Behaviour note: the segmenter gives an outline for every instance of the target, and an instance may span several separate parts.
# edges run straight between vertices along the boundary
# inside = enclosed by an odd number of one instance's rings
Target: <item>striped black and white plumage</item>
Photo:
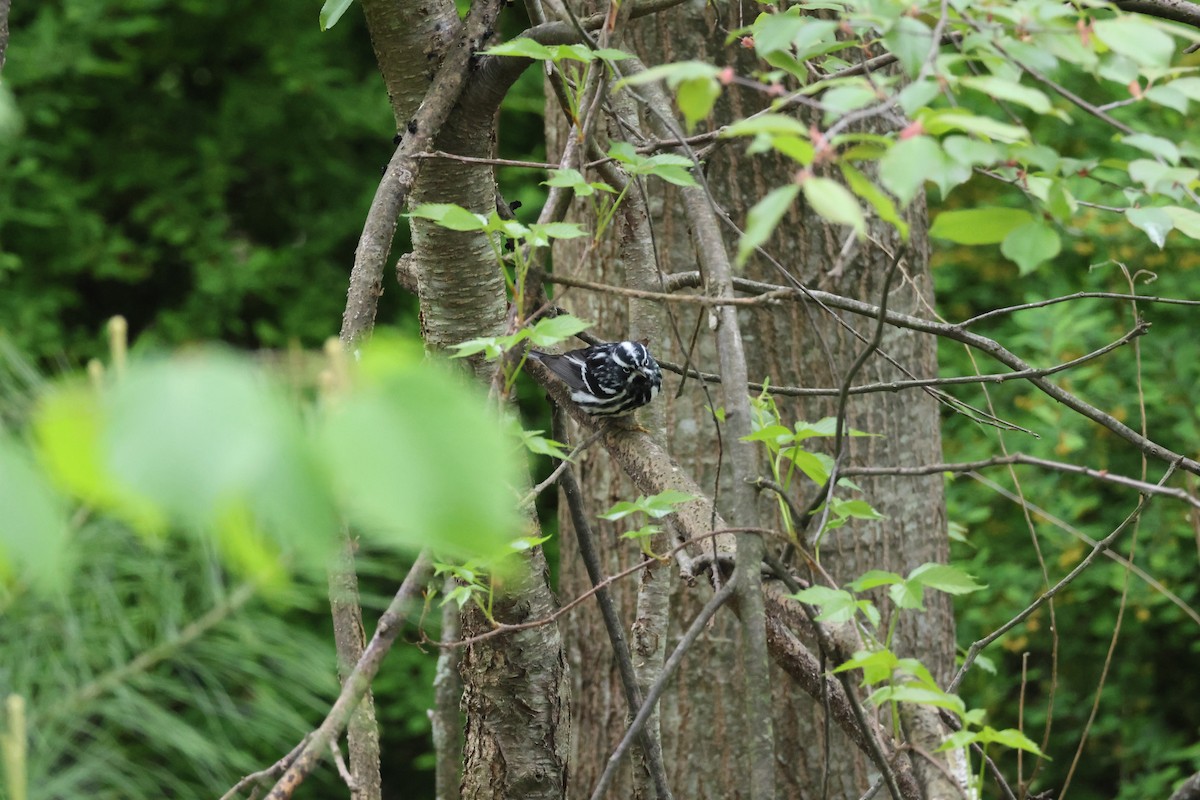
[[[649,403],[656,395],[663,382],[660,367],[641,342],[623,341],[596,345],[557,355],[530,350],[528,355],[542,363],[571,389],[571,397],[586,413],[597,416],[616,416],[630,413],[636,409]]]

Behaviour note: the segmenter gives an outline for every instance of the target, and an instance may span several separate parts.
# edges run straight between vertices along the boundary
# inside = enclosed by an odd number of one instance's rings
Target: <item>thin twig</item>
[[[1106,537],[1098,541],[1096,545],[1082,561],[1066,576],[1040,596],[1026,608],[994,631],[971,645],[960,668],[948,688],[951,693],[956,692],[962,680],[982,650],[1022,622],[1045,603],[1073,581],[1098,558],[1101,553],[1111,545],[1122,532],[1139,518],[1153,495],[1143,494],[1135,508],[1118,527]],[[1172,476],[1179,465],[1179,461],[1172,463],[1158,483],[1160,487]]]
[[[1200,499],[1193,497],[1184,490],[1147,482],[1085,466],[1043,459],[1021,453],[1012,453],[1007,455],[969,462],[956,462],[904,467],[847,467],[840,472],[845,476],[906,475],[912,476],[936,474],[946,472],[970,472],[988,467],[1017,464],[1036,466],[1057,471],[1083,475],[1099,480],[1134,488],[1144,493],[1168,496],[1200,509]]]
[[[240,780],[219,799],[221,800],[231,800],[236,797],[248,786],[277,778],[293,763],[313,735],[310,733],[305,735],[297,745],[286,755],[269,767],[247,775]]]
[[[600,800],[607,791],[624,756],[646,722],[671,677],[682,662],[683,657],[698,637],[714,614],[732,596],[736,583],[731,579],[710,598],[689,627],[671,655],[665,662],[658,678],[648,691],[642,704],[621,741],[610,757],[602,774],[591,795],[591,800]]]
[[[600,557],[579,486],[569,461],[562,461],[564,468],[561,474],[561,487],[566,498],[582,561],[595,592],[597,602],[617,663],[618,671],[631,714],[642,705],[642,696],[622,624],[607,587],[602,585],[604,580]],[[659,799],[669,800],[673,797],[668,783],[659,739],[644,729],[638,739],[650,766]],[[565,434],[565,418],[561,411],[555,411],[554,429],[556,437]],[[647,563],[646,569],[654,569],[653,563]]]
[[[322,723],[312,734],[298,756],[268,794],[267,800],[287,800],[311,772],[329,743],[339,735],[376,675],[383,658],[389,650],[400,632],[407,617],[408,607],[424,588],[432,573],[432,560],[427,552],[422,551],[378,622],[375,632],[362,657],[344,683],[341,692]]]

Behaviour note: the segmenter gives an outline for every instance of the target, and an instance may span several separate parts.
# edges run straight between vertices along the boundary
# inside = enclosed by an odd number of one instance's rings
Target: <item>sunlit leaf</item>
[[[1181,156],[1178,148],[1174,143],[1167,139],[1143,133],[1136,133],[1121,138],[1122,143],[1139,149],[1152,155],[1161,157],[1173,165],[1178,164]]]
[[[770,191],[750,209],[747,215],[746,227],[738,248],[737,261],[739,265],[744,264],[755,248],[766,242],[799,193],[801,188],[795,184],[786,184]]]
[[[929,231],[930,236],[951,241],[960,244],[972,245],[1001,243],[1014,229],[1033,221],[1033,217],[1027,210],[1002,207],[982,207],[978,208],[941,212],[937,217]]]
[[[911,202],[926,180],[942,166],[944,156],[937,141],[927,136],[917,136],[895,143],[880,160],[880,178],[886,188],[896,196],[902,206],[906,206]]]
[[[804,137],[808,136],[808,127],[792,116],[778,113],[764,113],[735,122],[725,127],[721,134],[722,137],[743,136],[756,135],[765,133],[772,134],[789,134]]]
[[[684,115],[686,126],[689,131],[693,130],[698,122],[708,116],[721,92],[721,84],[712,77],[698,77],[681,81],[678,85],[676,91],[676,100],[680,109]]]
[[[1133,15],[1123,15],[1110,19],[1097,20],[1092,24],[1095,35],[1114,51],[1143,66],[1158,67],[1169,67],[1174,54],[1175,46],[1174,39],[1154,25]]]
[[[323,422],[321,436],[324,453],[349,517],[367,539],[417,550],[426,546],[461,557],[495,557],[508,551],[508,542],[523,532],[512,498],[522,467],[505,427],[473,387],[422,359],[419,350],[376,336],[364,351],[357,388],[337,405]]]
[[[539,43],[528,37],[517,37],[517,38],[495,45],[481,52],[486,55],[521,57],[544,61],[548,61],[553,59],[552,51],[546,46]]]
[[[0,435],[0,508],[4,509],[0,516],[0,582],[10,587],[23,584],[39,592],[50,593],[60,591],[67,576],[70,557],[64,501],[47,483],[23,449],[6,436]]]
[[[1146,208],[1130,208],[1125,211],[1125,215],[1128,221],[1147,235],[1153,243],[1161,249],[1164,247],[1167,234],[1175,227],[1172,218],[1164,209],[1155,207]]]
[[[1038,265],[1057,256],[1061,250],[1061,240],[1056,230],[1046,223],[1035,220],[1016,227],[1005,237],[1001,244],[1001,253],[1018,265],[1020,274],[1024,275],[1034,270]]]
[[[931,563],[927,563],[914,568],[909,574],[909,580],[918,582],[925,586],[947,593],[957,595],[967,594],[985,588],[985,585],[978,583],[971,575],[953,565]]]
[[[452,230],[459,231],[486,230],[488,223],[487,218],[454,204],[428,203],[419,205],[409,212],[409,216],[431,220],[441,226]]]
[[[1013,102],[1027,107],[1039,114],[1050,114],[1052,109],[1050,99],[1040,90],[1023,85],[1017,80],[1009,80],[993,75],[970,76],[960,79],[960,84],[996,99]]]
[[[1200,212],[1185,208],[1173,206],[1169,206],[1162,209],[1171,220],[1175,228],[1188,237],[1200,240]]]
[[[909,77],[915,77],[926,60],[930,58],[933,42],[932,32],[926,24],[917,18],[905,15],[900,17],[884,36],[884,44],[897,58],[901,66]]]
[[[352,4],[354,0],[326,0],[319,12],[319,21],[321,30],[325,31],[333,27]]]
[[[860,236],[865,235],[866,229],[866,219],[861,207],[852,193],[841,184],[829,178],[811,177],[801,183],[805,198],[814,211],[828,221],[849,226]]]
[[[551,346],[571,337],[590,327],[591,323],[569,314],[559,314],[557,317],[539,319],[528,331],[528,339],[539,347]]]

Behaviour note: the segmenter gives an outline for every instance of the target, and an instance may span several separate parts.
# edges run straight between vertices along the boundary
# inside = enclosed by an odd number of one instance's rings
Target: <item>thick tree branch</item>
[[[392,157],[373,199],[356,252],[340,337],[349,350],[370,333],[374,325],[378,299],[382,291],[382,276],[399,216],[415,181],[420,162],[417,156],[429,149],[467,83],[469,60],[493,27],[500,3],[496,0],[484,0],[472,4],[459,39],[448,51],[422,103]]]

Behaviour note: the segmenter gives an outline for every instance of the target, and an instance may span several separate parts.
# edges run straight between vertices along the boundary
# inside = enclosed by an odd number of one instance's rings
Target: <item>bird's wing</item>
[[[528,355],[543,364],[569,387],[574,391],[592,391],[585,379],[585,372],[586,360],[574,351],[561,355],[543,353],[539,351],[529,350]]]

